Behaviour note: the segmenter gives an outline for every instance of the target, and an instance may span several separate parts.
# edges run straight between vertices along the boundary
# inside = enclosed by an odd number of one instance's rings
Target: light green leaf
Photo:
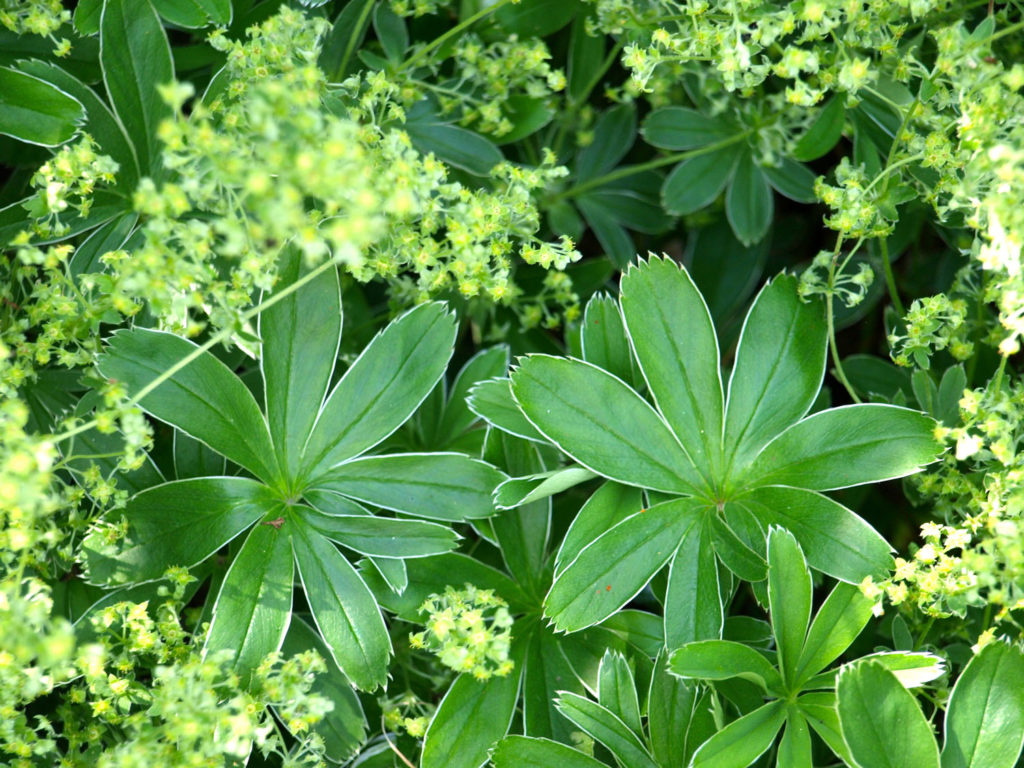
[[[767,445],[754,461],[744,480],[747,487],[759,485],[789,485],[816,490],[830,490],[902,477],[919,471],[939,456],[941,447],[933,436],[934,420],[918,411],[882,404],[861,404],[830,409],[816,413],[789,428]]]
[[[565,468],[523,477],[511,478],[501,483],[495,490],[494,502],[498,509],[512,509],[537,500],[546,498],[597,477],[597,474],[586,469],[571,466]]]
[[[718,343],[711,317],[703,298],[686,271],[669,259],[653,257],[637,266],[631,266],[621,280],[620,299],[627,332],[636,357],[657,407],[699,470],[707,479],[719,464],[723,413],[723,400]]]
[[[124,509],[111,515],[113,519],[127,518],[128,528],[126,538],[113,546],[106,542],[106,522],[86,536],[81,555],[89,582],[99,584],[127,584],[160,579],[170,566],[193,567],[236,537],[274,507],[274,496],[264,484],[245,478],[221,477],[174,481],[148,489],[131,498]]]
[[[291,617],[292,599],[293,567],[288,520],[282,525],[273,525],[269,522],[256,525],[246,539],[226,575],[213,608],[213,616],[204,647],[204,655],[227,649],[235,652],[234,669],[245,679],[268,655],[281,647]]]
[[[675,151],[692,149],[708,145],[729,138],[735,131],[718,119],[708,117],[692,109],[675,106],[667,106],[652,110],[645,119],[641,128],[641,134],[648,143],[658,148]]]
[[[515,666],[511,673],[503,677],[493,677],[484,684],[469,675],[464,674],[457,677],[438,706],[425,735],[420,768],[478,768],[486,762],[490,748],[507,733],[516,709],[523,662],[523,651],[517,646],[512,653]]]
[[[821,494],[801,489],[778,486],[769,486],[757,489],[743,496],[735,503],[747,510],[766,528],[773,524],[788,529],[800,544],[809,565],[840,580],[857,584],[868,574],[880,575],[887,572],[892,562],[888,543],[864,520],[842,505]]]
[[[66,92],[49,83],[25,73],[8,67],[0,67],[0,133],[28,143],[46,146],[55,146],[73,138],[85,114],[82,104]]]
[[[507,736],[499,742],[490,758],[496,768],[551,768],[556,765],[562,768],[605,768],[605,764],[598,761],[591,757],[562,744],[547,739],[531,738],[523,736]]]
[[[785,719],[786,711],[780,702],[773,701],[730,723],[701,745],[694,755],[690,763],[690,768],[746,768],[771,746]]]
[[[140,400],[141,407],[158,419],[177,427],[267,481],[273,480],[279,473],[267,425],[253,396],[241,381],[217,358],[209,352],[203,352]],[[108,341],[108,347],[98,361],[98,368],[104,376],[121,382],[129,394],[135,395],[199,348],[192,342],[167,332],[137,328],[116,332]]]
[[[770,228],[774,212],[774,198],[767,177],[755,163],[752,153],[748,151],[742,154],[726,195],[726,216],[736,236],[743,244],[748,246],[761,240]]]
[[[558,576],[545,599],[545,615],[551,617],[559,631],[576,631],[600,622],[619,609],[635,596],[674,553],[682,537],[697,523],[700,504],[696,500],[683,498],[662,503],[629,516],[588,545]]]
[[[457,547],[458,535],[449,527],[418,520],[405,520],[375,516],[348,516],[328,515],[311,508],[295,506],[293,510],[298,520],[339,544],[361,554],[383,558],[413,558],[445,553]]]
[[[471,388],[467,402],[470,409],[489,424],[507,433],[526,439],[544,443],[548,442],[524,416],[513,399],[511,388],[511,381],[507,378],[498,378],[480,382]]]
[[[644,507],[640,490],[634,487],[609,481],[600,486],[581,508],[565,535],[555,560],[555,574],[560,573],[579,553],[583,548],[630,515]]]
[[[613,480],[674,493],[694,493],[701,480],[689,457],[660,415],[626,384],[600,368],[581,361],[534,354],[526,357],[512,375],[513,394],[524,414],[538,430],[583,466]]]
[[[149,174],[159,162],[159,146],[157,128],[160,122],[172,115],[171,109],[160,97],[157,87],[171,83],[174,78],[174,68],[169,45],[158,15],[149,0],[105,0],[100,23],[100,63],[106,88],[112,105],[134,146],[142,173]]]
[[[892,673],[877,663],[860,662],[846,667],[840,672],[838,683],[838,710],[844,739],[858,768],[939,768],[939,752],[932,730],[912,694],[904,688]]]
[[[626,382],[634,382],[634,366],[632,354],[618,302],[605,294],[595,294],[586,305],[581,332],[581,346],[583,359],[611,373]]]
[[[700,508],[697,513],[701,517],[684,534],[670,566],[666,590],[664,618],[665,645],[671,649],[696,640],[716,639],[721,637],[724,615],[718,566],[712,543],[711,531],[707,519],[707,508]]]
[[[812,746],[808,724],[802,714],[797,709],[791,709],[787,715],[785,731],[779,745],[776,764],[777,768],[813,768],[812,753]]]
[[[191,29],[200,29],[213,24],[226,26],[230,24],[232,17],[232,5],[230,0],[154,0],[155,7],[162,18],[175,25]]]
[[[928,652],[884,651],[861,657],[861,661],[873,661],[891,672],[904,687],[909,688],[917,687],[941,676],[946,672],[945,661],[942,657]]]
[[[658,768],[638,736],[620,719],[605,707],[582,696],[563,691],[556,704],[559,711],[577,725],[586,733],[606,747],[621,764],[635,768]]]
[[[707,206],[717,198],[731,178],[740,153],[732,146],[690,158],[677,165],[664,181],[661,190],[661,198],[664,208],[673,214],[684,215],[693,213]]]
[[[767,658],[755,649],[740,643],[724,640],[704,640],[689,643],[673,651],[669,658],[669,667],[672,673],[683,678],[701,680],[723,680],[733,678],[741,678],[754,683],[767,692],[781,692],[783,683],[778,672]]]
[[[709,516],[711,543],[718,558],[730,571],[745,581],[758,582],[766,578],[767,572],[767,564],[762,555],[749,546],[730,526],[722,516],[715,514]]]
[[[373,595],[355,570],[330,541],[302,525],[295,525],[292,537],[295,559],[316,626],[327,644],[338,667],[362,690],[372,690],[386,683],[391,644],[382,616]]]
[[[573,731],[578,730],[557,709],[555,703],[558,691],[569,690],[582,695],[586,690],[571,666],[564,650],[566,638],[557,635],[538,621],[534,628],[523,629],[531,634],[524,661],[522,690],[520,694],[520,705],[523,711],[524,731],[535,735],[558,739],[569,742]]]
[[[320,412],[303,454],[302,468],[309,477],[348,459],[357,456],[385,439],[408,419],[442,376],[452,353],[456,327],[454,316],[440,303],[425,303],[409,311],[391,323],[374,338],[333,389]]]
[[[823,691],[802,694],[796,701],[801,713],[811,727],[833,752],[849,765],[853,765],[853,761],[842,735],[836,703],[836,696],[835,691]]]
[[[773,526],[769,531],[767,552],[768,570],[768,592],[770,617],[778,651],[779,666],[788,685],[792,686],[795,680],[798,661],[807,633],[811,609],[812,592],[811,575],[797,540],[789,531]]]
[[[643,736],[639,703],[634,676],[624,655],[609,648],[602,658],[598,673],[598,702],[617,717],[639,736]]]
[[[819,609],[810,627],[797,664],[795,677],[797,686],[816,674],[837,658],[849,647],[867,624],[872,615],[873,602],[865,597],[856,585],[840,582],[831,592]]]
[[[817,396],[824,375],[827,338],[823,304],[819,301],[804,302],[798,295],[796,278],[780,275],[766,285],[756,298],[745,319],[736,354],[736,362],[730,377],[725,424],[725,451],[729,468],[742,469],[774,437],[806,415]]]
[[[329,386],[342,331],[342,309],[337,271],[332,267],[260,314],[257,332],[262,340],[261,363],[267,419],[277,455],[282,468],[292,477],[297,473],[303,447],[316,420]],[[303,257],[299,248],[285,248],[282,255],[279,288],[290,286],[309,272],[303,265]]]
[[[946,712],[944,725],[945,741],[941,757],[942,768],[1011,768],[1016,765],[1024,742],[1024,656],[1018,648],[1001,641],[996,641],[982,648],[970,661],[961,673],[952,692]]]
[[[492,502],[492,492],[505,478],[504,474],[485,462],[457,453],[425,453],[421,454],[401,454],[366,457],[345,462],[321,474],[314,482],[318,489],[333,491],[371,505],[430,519],[456,521],[488,517],[495,512]]]

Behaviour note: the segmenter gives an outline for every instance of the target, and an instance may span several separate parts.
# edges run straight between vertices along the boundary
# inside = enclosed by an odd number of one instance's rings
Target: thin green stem
[[[919,650],[922,646],[927,636],[935,622],[935,617],[931,616],[928,620],[921,632],[919,634],[914,645],[914,651]]]
[[[836,377],[844,387],[854,402],[858,404],[862,402],[846,375],[838,351],[834,318],[834,301],[833,290],[836,273],[836,263],[842,243],[841,236],[837,242],[834,255],[830,267],[827,291],[825,292],[827,329],[831,358],[833,362]]]
[[[502,7],[508,4],[514,0],[498,0],[494,3],[482,9],[448,30],[423,47],[417,50],[399,66],[397,71],[401,72],[415,65],[428,54],[442,45],[450,39],[460,34],[478,21],[492,14]]]
[[[135,405],[145,397],[195,360],[231,335],[233,330],[225,328],[216,333],[208,340],[155,378],[127,401],[127,405]],[[334,261],[326,261],[299,279],[241,315],[242,320],[248,320],[292,294],[327,270],[336,267]],[[54,442],[60,442],[95,427],[98,422],[94,419],[50,438]]]
[[[887,244],[887,238],[883,236],[879,240],[879,249],[882,259],[885,277],[891,301],[901,320],[905,315],[905,309],[900,298],[893,271]]]
[[[692,158],[711,153],[728,146],[738,143],[754,132],[752,128],[724,140],[695,149],[676,153],[651,160],[645,163],[621,167],[606,174],[587,180],[561,192],[549,199],[553,203],[568,197],[575,197],[589,190],[617,180]]]

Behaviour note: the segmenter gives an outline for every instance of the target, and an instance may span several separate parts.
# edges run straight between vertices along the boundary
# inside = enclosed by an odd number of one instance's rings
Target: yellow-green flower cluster
[[[432,594],[419,609],[420,613],[426,613],[425,631],[410,635],[410,645],[414,648],[429,650],[436,655],[442,664],[460,673],[468,673],[480,680],[485,680],[495,675],[504,676],[510,673],[515,664],[509,657],[513,620],[504,601],[495,595],[493,590],[481,590],[467,583],[462,591],[448,585],[443,595]]]
[[[52,36],[64,24],[71,21],[71,12],[64,8],[60,0],[0,0],[0,25],[17,35],[29,34],[49,38],[55,42],[55,55],[66,56],[70,51],[70,41],[66,39],[56,39]]]
[[[382,699],[381,704],[385,727],[393,731],[405,730],[412,738],[423,738],[435,709],[433,705],[418,698],[414,692],[410,691],[400,696]]]
[[[34,220],[31,231],[22,232],[14,241],[14,245],[27,244],[32,236],[44,238],[61,237],[68,232],[67,218],[72,214],[84,218],[89,215],[97,185],[113,184],[119,165],[108,156],[99,154],[95,143],[89,135],[82,135],[75,143],[63,146],[54,157],[42,165],[32,177],[30,183],[35,192],[23,205]]]
[[[961,297],[952,298],[946,293],[914,300],[904,318],[905,329],[902,333],[895,330],[888,338],[894,360],[898,365],[909,366],[913,364],[926,370],[930,365],[929,358],[934,352],[946,350],[957,360],[967,360],[974,352],[974,343],[969,339],[972,328],[968,318],[968,303]]]
[[[837,297],[848,307],[853,307],[861,303],[874,280],[874,273],[869,264],[862,262],[857,263],[857,271],[851,274],[843,268],[852,257],[852,253],[844,256],[840,259],[841,255],[830,251],[820,251],[801,275],[798,290],[801,297],[806,299],[814,295],[831,295]]]

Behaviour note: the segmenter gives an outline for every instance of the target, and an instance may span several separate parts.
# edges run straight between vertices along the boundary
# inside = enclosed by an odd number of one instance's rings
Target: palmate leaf
[[[723,403],[717,335],[703,299],[682,266],[655,256],[630,269],[622,279],[619,301],[625,335],[646,384],[646,397],[620,378],[589,362],[543,355],[527,355],[511,373],[512,392],[519,410],[536,430],[576,462],[610,480],[660,493],[697,498],[701,525],[664,529],[688,555],[674,559],[665,618],[666,639],[675,643],[720,636],[721,613],[708,610],[729,597],[730,586],[715,575],[716,559],[742,579],[763,580],[766,532],[771,525],[783,526],[794,535],[810,566],[853,584],[886,570],[891,562],[889,544],[856,514],[817,492],[905,476],[934,461],[941,450],[933,435],[934,420],[921,413],[896,406],[855,405],[807,415],[823,381],[827,341],[821,303],[801,301],[794,278],[779,276],[757,296],[744,325],[729,386]],[[607,615],[586,591],[609,566],[595,562],[591,580],[576,566],[569,586],[567,560],[583,557],[587,544],[574,535],[566,538],[567,554],[556,557],[558,575],[544,610],[561,629],[586,627]],[[643,586],[639,569],[623,582],[623,596]],[[622,526],[622,516],[605,516],[608,532]],[[500,429],[516,421],[504,415],[489,422]],[[597,543],[603,531],[585,525],[586,535]],[[605,355],[620,373],[626,373],[625,361]],[[615,343],[603,337],[600,349],[614,349]],[[711,582],[719,585],[719,600],[712,599]]]

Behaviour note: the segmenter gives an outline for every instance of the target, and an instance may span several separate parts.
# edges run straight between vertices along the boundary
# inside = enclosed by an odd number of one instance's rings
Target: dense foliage
[[[0,604],[0,766],[355,766],[629,768],[788,766],[1014,768],[1024,743],[1024,383],[1018,370],[1024,324],[1024,12],[1017,2],[925,0],[93,0],[0,0]]]

